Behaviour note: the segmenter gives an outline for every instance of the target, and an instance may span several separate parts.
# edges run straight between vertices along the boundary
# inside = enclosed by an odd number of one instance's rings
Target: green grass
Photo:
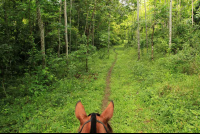
[[[149,132],[160,132],[164,133],[169,132],[200,132],[200,98],[199,100],[200,92],[200,77],[197,75],[189,75],[181,73],[171,73],[172,71],[168,68],[164,67],[160,60],[166,59],[157,59],[153,62],[144,57],[145,55],[141,58],[141,61],[137,61],[137,53],[135,49],[129,48],[123,51],[122,49],[118,48],[116,50],[119,54],[118,59],[113,71],[111,83],[111,95],[110,99],[114,100],[115,105],[115,109],[113,118],[111,122],[114,132],[120,133],[125,132],[125,133],[132,132],[130,133]]]
[[[45,92],[38,97],[33,97],[15,98],[14,104],[6,104],[1,108],[0,121],[0,132],[11,133],[9,132],[31,133],[35,132],[38,133],[45,132],[66,133],[77,132],[80,123],[75,116],[75,107],[76,103],[80,100],[84,106],[87,114],[94,112],[101,113],[101,105],[104,94],[105,86],[105,82],[107,73],[115,58],[115,53],[112,51],[110,51],[110,57],[109,59],[105,56],[99,59],[98,52],[89,60],[89,73],[86,73],[79,78],[64,79],[54,84],[55,89],[51,92]]]
[[[122,46],[116,46],[115,50],[118,54],[118,58],[113,70],[111,78],[111,95],[109,99],[114,101],[114,115],[111,121],[111,125],[115,133],[162,132],[200,132],[200,77],[199,73],[187,73],[192,68],[186,68],[186,73],[184,69],[183,69],[185,65],[190,65],[183,62],[177,55],[173,55],[165,57],[155,53],[155,59],[152,63],[148,54],[148,58],[145,53],[141,56],[141,60],[137,62],[137,51],[132,48],[123,49],[125,48]],[[78,79],[74,78],[66,78],[54,83],[54,87],[53,91],[44,93],[38,97],[31,97],[17,98],[9,104],[2,102],[0,118],[0,133],[17,132],[29,133],[36,132],[55,132],[66,133],[77,132],[79,126],[79,122],[76,118],[74,112],[77,101],[81,100],[85,108],[87,114],[94,112],[101,113],[101,107],[104,94],[107,73],[115,58],[115,53],[110,50],[110,56],[108,59],[105,53],[106,53],[106,49],[102,49],[89,59],[89,73],[82,74]]]

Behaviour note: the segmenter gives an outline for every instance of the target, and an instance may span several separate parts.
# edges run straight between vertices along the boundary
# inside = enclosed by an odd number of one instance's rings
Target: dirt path
[[[110,93],[110,86],[111,80],[110,82],[111,76],[111,74],[114,66],[117,60],[117,56],[118,54],[115,52],[115,49],[114,50],[115,54],[116,53],[115,60],[109,70],[107,75],[106,82],[106,87],[104,92],[105,96],[104,94],[104,99],[102,101],[102,111],[104,111],[108,104]]]

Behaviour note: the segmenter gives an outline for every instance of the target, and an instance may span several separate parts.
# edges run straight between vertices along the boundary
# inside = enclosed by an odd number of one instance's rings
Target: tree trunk
[[[78,9],[78,31],[79,29],[79,18],[80,14],[79,16],[80,12]]]
[[[109,15],[108,18],[109,16],[108,21],[109,21],[108,28],[108,58],[109,56],[110,43],[110,5],[113,3],[108,3],[110,4],[108,8],[109,8],[108,11]],[[111,1],[110,0],[110,2],[111,2]]]
[[[88,21],[89,11],[88,9],[86,20],[85,30],[84,33],[87,37],[87,40],[86,44],[87,42],[86,46],[87,44],[86,49],[87,47],[86,54],[86,72],[88,72],[88,44],[89,38],[89,34]]]
[[[94,45],[94,38],[95,26],[95,17],[94,15],[93,25],[93,29],[92,42],[93,47]]]
[[[41,43],[42,58],[42,62],[43,60],[42,65],[43,69],[44,69],[46,65],[45,60],[45,41],[44,37],[45,39],[44,34],[44,28],[42,18],[41,19],[40,5],[39,1],[37,0],[36,3],[37,7],[37,11],[38,23],[40,31]]]
[[[60,57],[60,49],[61,45],[60,34],[60,28],[59,26],[58,33],[59,38],[58,36],[59,40],[58,51],[58,57]],[[59,19],[59,23],[61,26],[61,19],[62,5],[62,0],[60,0],[60,9],[59,13],[60,13]]]
[[[129,43],[129,29],[128,20],[127,23],[127,43]]]
[[[7,4],[6,0],[5,0],[3,4],[4,16],[4,20],[7,25],[9,23],[9,17],[8,16],[10,15],[7,15],[7,8],[8,4]],[[9,30],[9,26],[8,25],[5,26],[6,32],[5,30],[6,34],[6,39],[4,40],[6,44],[7,42],[9,45],[10,36]]]
[[[72,48],[71,39],[71,32],[72,26],[71,22],[72,16],[72,0],[70,0],[70,45],[69,43],[70,51],[71,53],[71,46]]]
[[[87,42],[86,46],[87,44],[86,49],[87,47],[86,54],[86,72],[88,72],[88,46],[89,36],[87,36]],[[86,23],[85,32],[86,34],[87,26],[87,20],[86,18]],[[88,19],[88,15],[87,13],[87,17]]]
[[[32,35],[31,20],[31,0],[29,0],[29,23],[30,35]]]
[[[193,15],[194,17],[193,12],[193,0],[192,1],[192,27],[194,22],[194,18]]]
[[[66,50],[66,54],[68,60],[68,35],[67,31],[68,33],[67,28],[67,4],[66,0],[64,2],[64,12],[65,26],[65,36]]]
[[[146,12],[146,4],[145,0],[144,0],[145,12],[145,17],[146,29],[146,42],[147,52],[148,54],[148,42],[147,29],[147,25]]]
[[[77,20],[78,18],[78,26],[77,27],[79,31],[79,18],[80,10],[78,6],[78,11],[77,12],[78,16]],[[78,49],[77,46],[78,38],[76,34],[76,43],[75,47],[76,45],[76,51]]]
[[[92,19],[94,18],[94,14],[96,9],[96,4],[95,7],[94,6],[93,11],[91,19],[89,26],[88,25],[88,19],[89,11],[88,11],[86,20],[85,33],[87,36],[87,46],[86,59],[86,72],[88,72],[88,55],[87,57],[88,53],[89,40],[90,34],[93,32],[91,31],[90,31],[92,24]]]
[[[110,11],[109,14],[109,18],[108,31],[108,56],[109,54],[110,42]]]
[[[95,27],[95,15],[94,13],[93,24],[93,34],[92,38],[93,42],[92,40],[92,44],[94,47],[94,33],[95,29],[94,31]],[[96,7],[96,0],[95,1],[95,9]]]
[[[181,22],[181,10],[182,12],[181,7],[181,0],[179,0],[180,11],[179,14],[179,22]]]
[[[137,37],[138,39],[137,38],[138,42],[138,60],[140,60],[140,37],[139,24],[139,0],[137,0],[137,21],[138,25],[137,32]]]
[[[132,44],[133,42],[134,36],[133,35],[134,29],[134,25],[133,21],[135,18],[135,14],[133,12],[132,17],[132,33],[131,37],[132,35],[131,41],[132,39]],[[132,45],[134,45],[133,43]]]
[[[151,57],[153,61],[154,55],[153,56],[154,53],[154,40],[153,42],[154,34],[154,28],[155,22],[152,27],[153,31],[152,32],[152,48]]]
[[[151,51],[151,57],[153,62],[154,56],[154,31],[156,23],[156,19],[154,18],[154,20],[152,27],[152,40],[151,44],[152,42],[151,48],[152,46]],[[154,8],[155,10],[156,6],[156,0],[154,0]],[[154,17],[156,16],[156,11],[154,10]]]
[[[169,20],[169,47],[171,50],[171,46],[172,34],[172,0],[170,0],[170,7]]]

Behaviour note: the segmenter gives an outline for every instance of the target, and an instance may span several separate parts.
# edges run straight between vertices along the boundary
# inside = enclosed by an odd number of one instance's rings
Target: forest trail
[[[112,50],[116,53],[115,57],[115,60],[109,70],[107,74],[106,81],[106,87],[104,93],[104,97],[102,101],[102,111],[104,111],[108,104],[110,93],[110,88],[111,90],[110,86],[111,80],[110,81],[111,77],[112,71],[114,67],[117,60],[118,52],[117,54],[115,50],[115,49]]]

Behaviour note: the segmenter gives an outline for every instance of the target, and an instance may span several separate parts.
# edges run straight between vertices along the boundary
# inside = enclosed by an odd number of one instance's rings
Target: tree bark
[[[89,33],[88,22],[89,10],[87,9],[88,12],[87,13],[86,22],[84,34],[87,36],[86,49],[87,47],[86,54],[86,72],[88,72],[88,56],[87,58],[88,54],[88,45],[89,37]],[[87,6],[87,2],[86,0],[86,4]]]
[[[67,4],[66,0],[64,2],[64,12],[65,26],[65,37],[66,51],[66,56],[68,60],[68,36],[67,25],[68,27],[67,20]]]
[[[109,19],[108,32],[108,54],[109,56],[110,43],[110,11],[109,14]]]
[[[151,49],[151,58],[153,62],[154,56],[154,32],[156,23],[156,19],[154,18],[154,20],[152,27],[152,40],[151,44],[152,42]],[[154,0],[154,8],[155,10],[156,6],[156,0]],[[154,10],[154,17],[156,16],[156,11]]]
[[[88,19],[89,11],[88,11],[86,20],[85,33],[87,36],[87,46],[86,59],[86,72],[88,72],[88,56],[87,58],[88,52],[89,41],[90,33],[91,35],[92,31],[90,31],[92,24],[92,19],[94,18],[94,14],[96,9],[96,4],[95,7],[94,6],[93,11],[91,19],[89,26],[88,25]]]
[[[145,0],[144,0],[145,12],[145,17],[146,29],[146,42],[147,52],[148,54],[148,42],[147,29],[147,25],[146,12],[146,4]]]
[[[181,10],[182,12],[181,7],[181,0],[179,0],[180,11],[179,14],[179,22],[181,22]]]
[[[94,31],[95,27],[95,13],[94,15],[93,18],[94,16],[93,21],[93,33],[92,40],[93,40],[92,44],[94,47],[94,33],[95,29]],[[95,9],[96,7],[96,0],[95,1]]]
[[[31,20],[31,0],[29,0],[29,23],[30,35],[32,35]]]
[[[80,10],[78,6],[78,8],[78,31],[79,29],[79,18]],[[76,51],[77,49],[77,45],[78,39],[76,34],[76,36]]]
[[[80,10],[78,10],[78,30],[79,28],[79,15],[80,17],[79,13],[80,15]]]
[[[169,20],[169,47],[171,50],[171,46],[172,34],[172,0],[170,0],[170,7]]]
[[[72,0],[70,0],[70,45],[69,43],[70,51],[71,53],[71,46],[72,48],[71,39],[71,32],[72,26],[71,22],[72,16]]]
[[[61,45],[60,34],[60,26],[58,30],[58,34],[59,38],[58,36],[59,40],[58,51],[58,57],[60,57],[60,49]],[[59,19],[59,23],[61,26],[61,19],[62,5],[62,0],[60,0],[60,9],[59,14],[60,14]]]
[[[7,4],[6,0],[4,0],[3,6],[4,14],[4,20],[7,25],[9,22],[9,18],[7,14],[7,8],[8,4]],[[5,43],[8,43],[9,45],[10,40],[9,42],[10,38],[10,36],[9,29],[10,31],[9,26],[6,25],[5,27],[6,31],[5,31],[7,38],[6,36]]]
[[[193,0],[192,1],[192,26],[193,28],[194,21],[193,8]]]
[[[139,8],[140,4],[139,6],[139,0],[137,0],[137,21],[138,25],[137,32],[137,36],[138,40],[137,38],[138,42],[138,60],[140,60],[140,37],[139,24]]]
[[[113,3],[110,3],[109,7],[108,7],[108,13],[109,13],[109,16],[108,17],[109,17],[108,20],[109,21],[109,24],[108,24],[108,56],[109,56],[109,49],[110,49],[110,5]],[[111,2],[111,1],[110,1]]]
[[[42,58],[42,62],[43,60],[42,65],[43,69],[44,69],[46,65],[45,56],[45,44],[44,29],[43,22],[41,17],[40,4],[38,0],[36,2],[37,7],[37,11],[38,23],[40,31],[41,43]]]
[[[133,12],[132,17],[132,43],[134,38],[133,35],[134,29],[134,25],[133,20],[135,20],[135,14]],[[133,43],[132,45],[134,45]]]
[[[153,31],[152,32],[152,48],[151,57],[153,61],[154,58],[154,40],[153,42],[154,34],[154,28],[155,22],[152,27]]]

